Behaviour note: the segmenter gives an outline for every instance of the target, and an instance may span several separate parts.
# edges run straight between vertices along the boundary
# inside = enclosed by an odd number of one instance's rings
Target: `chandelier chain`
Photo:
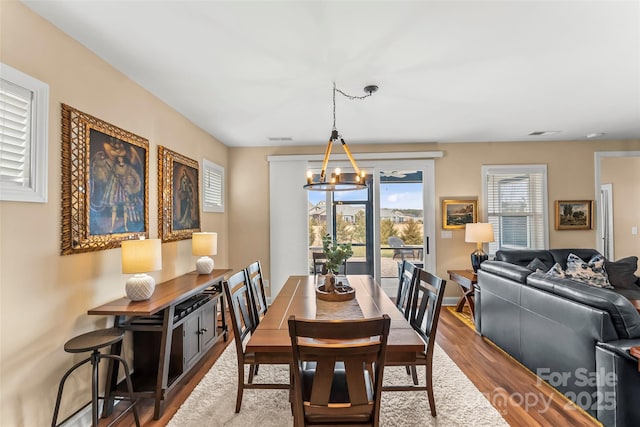
[[[335,82],[333,84],[333,130],[336,130],[336,92],[338,92],[347,98],[351,100],[359,100],[364,99],[372,95],[373,92],[369,92],[365,95],[361,96],[358,96],[350,95],[337,88]]]

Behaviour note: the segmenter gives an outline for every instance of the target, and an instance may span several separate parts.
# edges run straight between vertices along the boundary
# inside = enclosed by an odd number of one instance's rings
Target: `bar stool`
[[[133,390],[129,368],[125,360],[121,356],[112,354],[100,354],[99,348],[107,347],[122,341],[125,331],[118,328],[111,328],[92,331],[73,338],[65,343],[64,350],[70,353],[80,353],[90,351],[92,352],[89,357],[76,364],[65,373],[60,382],[51,426],[56,427],[57,420],[64,384],[66,380],[73,371],[88,362],[92,363],[92,400],[77,411],[72,416],[90,404],[92,405],[92,426],[97,427],[98,423],[98,400],[105,398],[98,395],[98,369],[99,361],[104,358],[111,359],[122,364],[125,372],[125,378],[128,390],[130,405],[117,417],[109,425],[113,424],[131,409],[133,411],[136,427],[140,426],[136,405],[136,400],[133,395]],[[69,419],[68,417],[63,423]]]

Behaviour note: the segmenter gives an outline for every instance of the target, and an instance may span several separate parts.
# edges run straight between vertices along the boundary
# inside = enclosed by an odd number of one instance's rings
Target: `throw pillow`
[[[570,253],[567,259],[567,268],[565,272],[565,277],[593,286],[603,288],[614,289],[609,282],[604,266],[605,260],[603,256],[599,254],[594,256],[587,262],[583,260],[575,254]]]
[[[547,268],[543,261],[536,257],[526,266],[526,268],[532,271],[536,271],[540,270],[544,272],[545,270],[546,272]]]
[[[638,283],[638,279],[634,274],[637,268],[638,256],[630,256],[614,262],[606,260],[605,261],[604,267],[610,282],[614,288],[628,289],[632,289],[636,290],[640,289],[640,285]]]
[[[546,273],[547,275],[557,277],[564,278],[565,276],[564,270],[563,270],[561,265],[559,263],[555,263]]]

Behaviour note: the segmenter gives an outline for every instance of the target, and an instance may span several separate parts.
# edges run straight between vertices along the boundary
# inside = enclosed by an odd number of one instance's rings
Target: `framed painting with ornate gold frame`
[[[192,233],[200,230],[199,177],[199,166],[198,162],[162,146],[158,146],[158,166],[159,206],[158,210],[159,236],[163,242],[187,239],[191,238]]]
[[[592,222],[593,200],[556,200],[555,205],[555,226],[556,230],[588,230],[592,228]]]
[[[467,223],[477,223],[477,199],[442,199],[442,225],[443,229],[464,229]]]
[[[119,247],[122,240],[136,238],[141,235],[148,236],[148,140],[62,103],[62,209],[61,254],[64,255]]]

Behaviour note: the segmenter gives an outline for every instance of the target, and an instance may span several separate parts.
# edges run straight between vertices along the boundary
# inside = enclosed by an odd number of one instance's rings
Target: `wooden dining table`
[[[332,320],[379,317],[387,313],[392,320],[388,339],[386,361],[391,362],[409,362],[415,359],[416,353],[424,350],[425,344],[383,290],[371,277],[364,275],[350,275],[345,277],[349,285],[355,289],[355,299],[347,302],[333,302],[317,300],[315,291],[316,283],[314,276],[295,276],[290,276],[262,319],[246,345],[246,352],[255,354],[257,363],[272,363],[290,359],[292,350],[288,329],[288,319],[292,314],[298,318]]]

